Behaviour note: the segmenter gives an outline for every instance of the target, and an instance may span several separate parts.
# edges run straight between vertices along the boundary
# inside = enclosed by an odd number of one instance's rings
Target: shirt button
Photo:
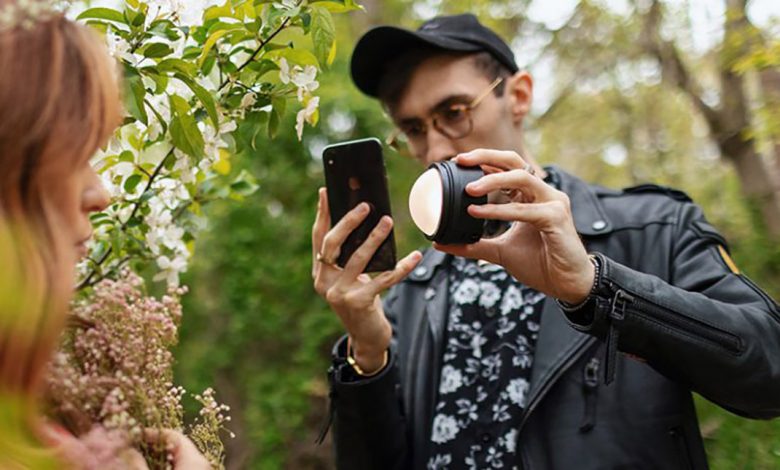
[[[487,433],[483,433],[481,437],[481,441],[485,444],[487,444],[491,442],[493,438],[493,436],[489,433],[485,432]]]
[[[592,224],[592,228],[595,230],[600,231],[606,228],[607,224],[604,220],[597,220]]]
[[[418,277],[420,277],[424,276],[427,272],[427,268],[423,267],[419,267],[414,270],[414,275]]]

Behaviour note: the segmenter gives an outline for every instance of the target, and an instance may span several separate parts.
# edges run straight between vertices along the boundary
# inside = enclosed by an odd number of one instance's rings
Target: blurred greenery
[[[341,333],[339,322],[312,289],[310,231],[316,204],[316,189],[323,184],[320,153],[326,143],[369,136],[383,136],[392,129],[378,104],[359,94],[349,79],[348,58],[357,36],[374,24],[391,23],[414,26],[424,12],[473,11],[523,50],[526,44],[542,44],[538,55],[526,61],[533,68],[546,62],[551,71],[540,78],[552,92],[551,105],[535,112],[526,129],[529,148],[542,163],[555,163],[589,181],[615,187],[650,181],[683,189],[704,208],[711,222],[729,238],[732,254],[740,268],[777,298],[780,293],[780,243],[770,236],[759,204],[745,196],[744,186],[687,94],[671,82],[653,57],[641,49],[638,39],[644,26],[639,14],[619,15],[596,2],[582,1],[569,22],[554,31],[523,17],[528,1],[374,1],[362,1],[367,10],[337,19],[338,54],[332,68],[321,76],[321,120],[318,128],[306,131],[302,145],[294,137],[292,116],[288,116],[275,140],[266,140],[247,158],[236,158],[233,171],[247,169],[257,177],[261,190],[242,201],[221,201],[208,208],[209,229],[197,242],[193,269],[184,279],[192,288],[185,301],[185,317],[179,351],[179,380],[189,388],[200,389],[214,382],[220,398],[231,405],[236,438],[228,443],[228,468],[330,468],[330,447],[312,444],[327,410],[326,372],[331,344]],[[701,399],[697,403],[711,466],[715,469],[764,469],[780,467],[780,423],[743,420]],[[692,27],[684,9],[665,9],[665,34],[679,46],[693,76],[698,77],[708,101],[718,102],[717,70],[721,46],[697,53],[687,47]],[[424,245],[425,241],[409,224],[405,198],[419,167],[388,149],[386,153],[400,254]],[[745,76],[778,64],[776,44],[768,44],[761,55],[754,48],[740,65]],[[759,146],[767,165],[778,135],[765,132]],[[774,123],[761,121],[761,129],[778,128]]]

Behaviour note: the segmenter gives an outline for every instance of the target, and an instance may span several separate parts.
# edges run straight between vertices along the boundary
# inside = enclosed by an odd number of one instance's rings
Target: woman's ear
[[[532,103],[533,93],[533,80],[529,73],[525,71],[519,71],[506,79],[506,88],[505,92],[508,96],[509,110],[512,117],[513,123],[517,124],[521,123],[525,117],[530,111]]]

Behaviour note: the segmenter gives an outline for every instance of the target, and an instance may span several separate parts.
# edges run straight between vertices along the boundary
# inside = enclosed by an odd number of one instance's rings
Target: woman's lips
[[[76,245],[76,249],[77,253],[80,258],[86,257],[88,253],[88,250],[85,242],[81,242]]]
[[[89,251],[87,247],[87,243],[91,240],[92,236],[92,232],[89,235],[85,237],[80,241],[76,245],[76,249],[78,254],[81,258],[86,257]]]

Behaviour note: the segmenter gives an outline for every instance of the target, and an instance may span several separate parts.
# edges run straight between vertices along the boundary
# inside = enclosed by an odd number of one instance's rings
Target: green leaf
[[[311,3],[326,9],[332,13],[344,13],[352,11],[361,10],[365,10],[363,7],[352,0],[345,0],[343,3],[334,1],[316,1]]]
[[[160,74],[159,69],[155,67],[151,66],[146,67],[142,67],[140,70],[143,74],[154,81],[156,86],[153,94],[159,94],[163,93],[166,89],[169,81],[169,76]]]
[[[128,24],[127,20],[121,12],[113,9],[100,7],[87,9],[78,16],[76,20],[89,19],[98,19],[116,22],[124,24]]]
[[[271,71],[280,70],[276,63],[267,59],[263,59],[258,61],[254,61],[248,65],[247,69],[248,69],[255,73],[255,81],[259,80],[262,76]]]
[[[146,14],[142,11],[131,10],[125,9],[125,16],[129,22],[131,26],[138,27],[142,26],[144,23],[146,18]]]
[[[295,49],[287,47],[280,49],[274,50],[267,53],[266,57],[279,59],[283,57],[293,64],[303,65],[301,66],[310,65],[317,66],[319,63],[317,57],[309,51],[304,49]]]
[[[178,73],[177,73],[173,76],[186,84],[194,93],[201,102],[206,110],[212,122],[215,129],[219,129],[219,119],[215,101],[211,93],[192,79],[191,77]]]
[[[157,20],[151,23],[148,32],[158,36],[163,37],[171,41],[175,41],[179,39],[180,35],[176,28],[177,26],[169,20],[163,19],[161,20]]]
[[[325,8],[317,6],[311,6],[311,35],[317,60],[321,66],[325,66],[329,64],[329,56],[335,40],[335,27],[331,13]]]
[[[211,49],[212,49],[218,40],[224,36],[238,29],[242,29],[240,25],[235,25],[230,29],[221,29],[217,31],[210,35],[204,44],[203,49],[198,60],[198,65],[202,66]]]
[[[267,129],[269,138],[274,139],[277,135],[281,119],[280,115],[275,109],[271,111]]]
[[[230,186],[231,191],[242,196],[248,196],[256,192],[259,187],[254,176],[245,170],[242,170],[240,173]]]
[[[273,110],[279,114],[280,118],[284,116],[286,109],[287,99],[283,97],[273,97],[272,100],[272,106]]]
[[[191,76],[197,74],[197,66],[190,62],[176,58],[170,58],[160,61],[157,65],[157,69],[161,72],[179,72]]]
[[[150,106],[149,108],[151,109],[161,127],[162,127],[162,131],[158,140],[162,139],[167,131],[168,127],[168,123],[166,121],[162,116],[154,107]]]
[[[184,152],[200,160],[204,155],[204,149],[205,143],[201,132],[197,125],[194,117],[192,116],[190,107],[186,100],[176,95],[170,96],[171,108],[174,114],[174,117],[170,125],[170,131],[172,140],[175,146]]]
[[[210,7],[205,11],[203,19],[206,21],[212,19],[228,17],[231,18],[233,17],[233,11],[231,7],[231,1],[227,0],[223,5],[219,6],[214,6]]]
[[[133,193],[138,185],[142,180],[142,176],[139,174],[134,174],[127,178],[123,186],[126,192]]]
[[[169,55],[174,51],[169,45],[162,43],[152,43],[147,46],[143,48],[141,52],[145,57],[150,58],[161,58]]]
[[[148,116],[145,109],[144,100],[146,93],[144,86],[138,71],[131,66],[125,64],[125,82],[127,90],[124,94],[125,105],[131,116],[145,124],[148,124]]]

